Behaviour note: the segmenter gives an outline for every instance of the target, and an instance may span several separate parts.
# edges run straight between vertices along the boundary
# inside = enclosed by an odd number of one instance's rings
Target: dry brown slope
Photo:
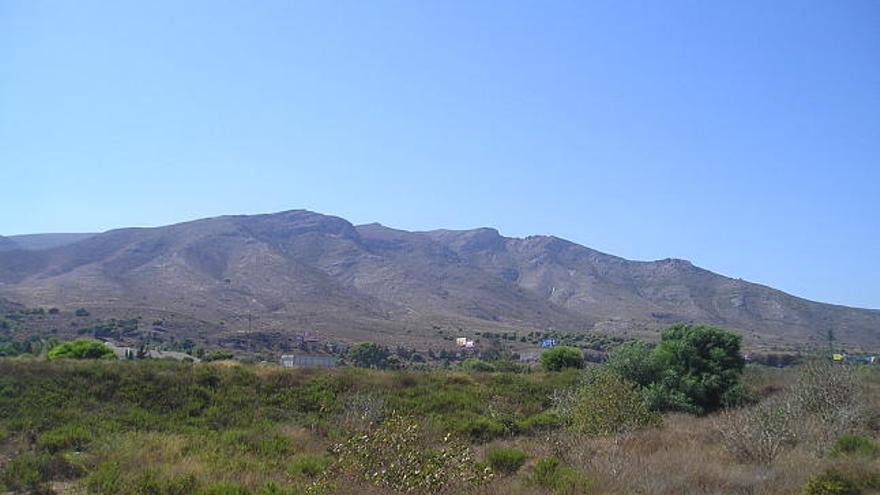
[[[265,215],[217,217],[157,228],[115,230],[55,248],[37,251],[8,251],[0,253],[0,296],[29,305],[116,308],[150,308],[224,325],[226,330],[241,329],[247,314],[258,316],[261,328],[281,332],[314,328],[341,335],[394,335],[441,326],[479,328],[563,329],[572,331],[637,329],[653,331],[675,321],[708,322],[742,330],[749,338],[794,343],[820,342],[830,327],[842,342],[880,348],[880,312],[811,302],[759,285],[718,275],[680,260],[636,262],[609,255],[551,236],[507,238],[492,230],[409,232],[372,224],[355,227],[344,219],[300,210]]]

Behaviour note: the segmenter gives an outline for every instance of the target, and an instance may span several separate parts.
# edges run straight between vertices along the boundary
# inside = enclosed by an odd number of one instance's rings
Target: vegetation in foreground
[[[535,373],[485,372],[473,361],[468,370],[388,371],[362,369],[286,370],[279,367],[217,362],[1,359],[0,364],[0,482],[5,490],[22,493],[173,494],[461,493],[498,494],[656,493],[829,494],[880,492],[880,449],[878,445],[880,373],[875,369],[817,361],[792,369],[743,368],[736,339],[714,328],[674,327],[654,349],[631,344],[616,351],[607,364],[579,369],[576,362]],[[366,361],[375,357],[372,349],[364,348]]]

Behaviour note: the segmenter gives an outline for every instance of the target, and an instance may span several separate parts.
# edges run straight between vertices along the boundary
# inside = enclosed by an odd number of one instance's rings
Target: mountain
[[[0,251],[23,250],[41,250],[64,246],[86,239],[94,235],[85,233],[48,233],[46,234],[34,234],[7,236],[8,237],[0,236]]]
[[[0,236],[0,251],[8,251],[12,250],[19,249],[19,247],[16,242],[11,239],[7,237]]]
[[[30,250],[38,250],[54,248],[74,243],[88,238],[94,235],[90,233],[48,233],[46,234],[33,234],[9,236],[7,239],[11,240],[19,249]]]
[[[101,315],[118,318],[138,316],[163,321],[162,329],[188,336],[245,341],[249,339],[288,340],[295,333],[309,331],[342,340],[374,340],[390,343],[423,343],[446,339],[463,332],[528,332],[549,330],[647,336],[674,322],[706,322],[743,332],[748,345],[765,348],[820,345],[831,328],[840,344],[880,349],[880,311],[850,308],[807,301],[764,286],[725,277],[675,259],[646,262],[625,260],[550,235],[508,239],[492,229],[409,232],[374,224],[355,226],[343,219],[302,210],[263,215],[217,217],[162,227],[122,229],[88,236],[45,249],[0,251],[0,297],[30,306],[57,306],[67,310],[82,307]]]

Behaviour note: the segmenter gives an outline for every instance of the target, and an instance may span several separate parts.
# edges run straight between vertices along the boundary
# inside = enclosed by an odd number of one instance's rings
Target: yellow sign
[[[844,359],[844,355],[840,354],[834,354],[833,353],[832,358],[834,361],[843,361]]]

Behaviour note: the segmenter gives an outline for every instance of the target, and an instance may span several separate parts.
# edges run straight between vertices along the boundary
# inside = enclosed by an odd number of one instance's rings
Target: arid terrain
[[[355,226],[341,218],[300,210],[266,215],[216,217],[157,228],[120,229],[98,234],[51,234],[0,238],[0,297],[30,307],[56,307],[68,314],[82,307],[100,319],[140,319],[142,332],[158,331],[180,338],[283,348],[304,332],[343,342],[376,341],[392,345],[425,346],[461,334],[550,332],[653,338],[659,329],[677,322],[711,323],[742,333],[747,349],[806,349],[826,346],[829,329],[838,343],[854,350],[880,348],[880,311],[845,307],[808,301],[768,287],[712,273],[683,260],[629,261],[552,236],[504,237],[491,228],[410,232],[373,224]],[[41,325],[57,329],[64,323],[57,319]]]

